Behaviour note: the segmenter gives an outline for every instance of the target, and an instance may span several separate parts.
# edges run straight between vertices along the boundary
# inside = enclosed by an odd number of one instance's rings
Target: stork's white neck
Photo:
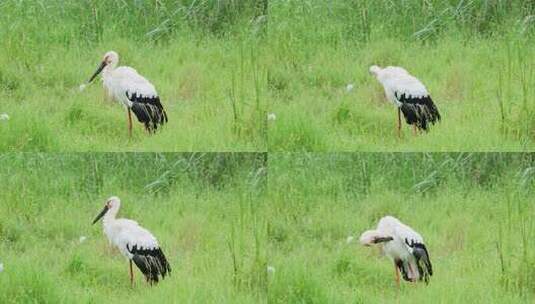
[[[107,65],[106,65],[103,70],[102,72],[104,77],[110,76],[111,71],[112,73],[116,66],[116,63],[112,63]]]
[[[383,70],[378,66],[375,65],[371,66],[369,70],[371,74],[375,76],[376,77],[378,77],[380,73]]]

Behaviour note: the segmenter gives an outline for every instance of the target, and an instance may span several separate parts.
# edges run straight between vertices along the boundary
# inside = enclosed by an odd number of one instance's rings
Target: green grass
[[[290,1],[284,0],[167,0],[145,1],[0,0],[0,111],[11,118],[0,122],[0,212],[0,261],[5,268],[0,274],[0,303],[133,303],[162,302],[213,303],[410,303],[531,303],[535,302],[535,232],[533,194],[535,183],[535,158],[532,154],[500,153],[363,153],[367,151],[535,151],[535,67],[534,62],[535,4],[531,1],[483,0],[413,0],[401,1],[375,0]],[[156,85],[170,122],[152,137],[136,122],[132,139],[128,139],[126,111],[118,104],[107,100],[98,80],[81,93],[78,87],[93,73],[103,54],[112,49],[120,54],[120,65],[132,66]],[[111,194],[122,198],[120,216],[137,220],[157,236],[173,268],[172,275],[156,287],[147,287],[138,271],[134,288],[130,288],[127,261],[108,244],[100,225],[89,224]],[[392,263],[372,249],[346,243],[346,239],[376,225],[380,218],[388,214],[398,217],[425,236],[435,271],[429,285],[403,283],[400,291],[395,287]],[[414,137],[404,124],[402,140],[395,137],[396,109],[384,99],[382,86],[367,73],[370,64],[404,66],[427,85],[444,119],[427,134]],[[162,153],[64,153],[149,151]],[[163,153],[197,151],[220,153]]]
[[[260,213],[265,185],[265,157],[260,154],[5,154],[0,157],[0,179],[10,184],[0,192],[0,260],[5,269],[0,275],[0,303],[137,303],[160,302],[204,303],[260,303],[266,300],[266,224]],[[119,216],[136,220],[155,234],[172,266],[172,274],[157,286],[150,288],[136,268],[134,289],[130,287],[127,259],[110,246],[102,231],[102,224],[90,224],[110,195],[117,195],[123,200]],[[80,236],[87,236],[87,241],[80,243]]]
[[[535,70],[530,56],[534,51],[535,6],[530,2],[497,0],[449,1],[360,1],[355,0],[307,1],[166,0],[133,2],[115,1],[7,1],[0,3],[4,18],[0,22],[0,112],[9,114],[12,120],[0,122],[0,151],[392,151],[523,151],[535,149],[535,106],[534,102]],[[90,76],[104,53],[112,49],[119,52],[122,64],[133,66],[156,85],[170,117],[170,123],[155,136],[148,136],[137,123],[132,141],[126,135],[126,114],[122,106],[104,101],[103,89],[97,83],[82,93],[77,87]],[[404,66],[427,85],[443,116],[443,121],[424,136],[413,137],[408,127],[404,127],[402,140],[395,133],[396,113],[392,105],[385,101],[382,88],[367,72],[371,64]],[[266,122],[266,113],[275,113],[276,121]],[[344,90],[349,83],[355,87],[350,93]]]
[[[268,67],[269,112],[276,115],[277,119],[268,123],[269,151],[518,151],[534,149],[535,69],[530,54],[535,52],[533,40],[533,5],[503,1],[406,1],[348,1],[320,2],[272,1],[270,12]],[[402,140],[398,139],[396,131],[397,113],[393,105],[385,99],[382,86],[369,74],[368,69],[372,64],[402,66],[424,82],[431,93],[443,117],[442,122],[425,135],[414,137],[409,127],[404,123]],[[354,90],[346,92],[347,84],[354,84]]]
[[[230,1],[223,6],[217,6],[215,2],[159,1],[126,4],[122,1],[29,1],[23,2],[10,0],[0,3],[0,8],[4,17],[0,23],[0,113],[8,113],[12,119],[0,123],[0,151],[261,151],[266,150],[265,129],[265,86],[267,73],[260,60],[265,51],[259,24],[250,24],[250,19],[259,14],[253,6]],[[117,103],[105,101],[103,88],[98,81],[82,93],[77,88],[91,76],[105,52],[111,50],[118,51],[121,65],[127,65],[135,68],[156,86],[169,117],[169,122],[156,136],[148,136],[136,120],[132,141],[128,139],[126,110]]]
[[[322,154],[298,154],[276,153],[269,156],[269,194],[270,210],[268,231],[269,247],[269,265],[276,269],[269,277],[268,303],[425,303],[432,300],[438,303],[532,303],[535,298],[535,224],[532,219],[533,211],[534,157],[526,154],[346,154],[342,153]],[[393,264],[376,250],[356,245],[360,233],[376,226],[379,219],[386,215],[396,216],[422,234],[426,241],[435,273],[428,286],[403,282],[399,292],[395,284]],[[356,236],[356,243],[346,244],[347,236]]]
[[[6,269],[0,274],[0,303],[123,302],[175,301],[194,303],[353,303],[384,302],[422,303],[434,299],[441,303],[468,301],[472,303],[531,303],[535,298],[535,224],[531,218],[535,209],[532,200],[535,183],[535,159],[532,154],[498,153],[485,154],[341,153],[271,153],[266,161],[266,154],[174,154],[118,153],[88,154],[13,153],[0,156],[0,177],[8,186],[0,194],[0,259]],[[173,267],[173,275],[151,289],[136,270],[135,288],[129,286],[127,261],[108,244],[100,225],[89,224],[108,196],[117,195],[123,200],[120,216],[137,220],[156,235]],[[347,238],[375,226],[379,218],[388,214],[398,217],[424,235],[436,271],[429,285],[403,283],[400,291],[395,287],[392,263],[372,249],[345,243]],[[86,242],[79,243],[80,236],[87,236]]]

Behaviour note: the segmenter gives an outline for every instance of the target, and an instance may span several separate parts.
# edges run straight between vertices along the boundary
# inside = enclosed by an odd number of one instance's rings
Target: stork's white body
[[[133,68],[124,66],[116,68],[112,65],[109,65],[104,68],[102,73],[103,85],[109,95],[127,108],[132,108],[132,101],[129,100],[127,96],[135,94],[151,98],[158,96],[158,94],[154,86],[145,78],[139,74]]]
[[[112,209],[103,217],[103,230],[110,243],[116,247],[117,247],[123,256],[130,260],[133,256],[128,249],[135,245],[139,248],[154,249],[160,247],[156,239],[149,231],[142,227],[135,221],[127,219],[115,219],[115,214],[111,214]]]
[[[391,102],[399,108],[402,104],[396,95],[406,94],[407,97],[411,97],[420,98],[429,95],[427,89],[423,83],[403,68],[399,67],[389,66],[383,69],[378,67],[374,68],[373,66],[371,69],[372,73],[376,76],[377,80],[382,84],[387,98]]]
[[[379,231],[383,234],[391,236],[394,240],[384,243],[383,248],[384,254],[394,262],[397,260],[407,261],[411,266],[408,275],[411,280],[418,280],[420,277],[414,256],[412,254],[412,248],[407,245],[405,241],[409,243],[413,242],[418,243],[424,243],[424,241],[420,234],[415,231],[395,218],[390,216],[386,216],[380,220],[377,229]]]
[[[417,232],[397,219],[391,216],[385,216],[380,220],[376,229],[367,231],[362,234],[360,238],[360,243],[367,246],[375,244],[380,245],[384,254],[391,259],[398,269],[404,273],[404,279],[411,281],[415,281],[423,279],[428,280],[427,273],[432,276],[432,270],[431,265],[423,237]],[[426,267],[418,264],[417,256],[422,257]]]
[[[440,121],[441,117],[439,112],[424,84],[415,77],[411,75],[403,68],[390,66],[385,68],[381,68],[375,65],[370,67],[370,71],[383,86],[387,99],[397,107],[398,121],[398,137],[401,137],[401,112],[405,118],[406,123],[413,126],[415,135],[418,130],[428,131],[429,125]]]

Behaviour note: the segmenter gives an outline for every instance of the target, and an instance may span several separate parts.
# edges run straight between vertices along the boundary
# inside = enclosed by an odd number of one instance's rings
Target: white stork
[[[412,125],[415,135],[418,130],[429,131],[429,124],[434,124],[440,121],[441,117],[439,112],[425,86],[418,79],[411,75],[404,69],[400,67],[395,67],[389,66],[383,69],[378,66],[372,65],[369,70],[383,86],[386,96],[398,109],[398,137],[401,137],[401,113],[402,111],[408,125]]]
[[[165,124],[168,120],[166,112],[163,107],[155,87],[145,78],[137,73],[135,69],[126,66],[116,67],[120,58],[115,51],[110,51],[105,54],[101,63],[89,80],[87,84],[91,83],[102,71],[103,84],[109,96],[114,98],[126,107],[128,116],[128,128],[130,137],[132,132],[132,124],[131,111],[133,111],[139,122],[143,123],[146,129],[149,133],[153,133],[157,130],[158,126]],[[85,87],[81,85],[81,90]]]
[[[105,234],[112,245],[116,246],[123,255],[129,260],[131,285],[133,285],[133,279],[132,260],[134,262],[150,284],[154,283],[158,283],[160,274],[162,279],[171,272],[171,268],[155,237],[147,230],[140,226],[135,221],[127,219],[115,219],[120,207],[120,198],[113,196],[108,199],[103,209],[98,216],[94,219],[93,224],[103,217],[103,228]]]
[[[403,279],[407,281],[414,282],[423,280],[428,284],[429,278],[433,274],[432,267],[428,251],[420,234],[415,231],[392,216],[385,216],[379,222],[377,229],[365,231],[360,237],[360,243],[365,246],[370,246],[375,244],[379,245],[385,255],[389,257],[394,263],[396,275],[396,282],[399,288],[399,272],[401,271]]]

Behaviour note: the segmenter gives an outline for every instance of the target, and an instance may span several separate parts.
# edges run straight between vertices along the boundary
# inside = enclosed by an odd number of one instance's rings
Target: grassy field
[[[218,1],[121,1],[21,1],[8,0],[0,2],[3,17],[0,23],[0,113],[8,113],[10,121],[0,121],[0,151],[262,151],[266,149],[265,96],[267,73],[261,61],[265,52],[262,33],[264,10],[259,4],[228,1],[223,5],[218,5]],[[135,68],[156,86],[169,117],[169,124],[155,136],[147,136],[140,124],[136,122],[133,140],[128,140],[126,111],[118,104],[105,101],[103,89],[98,81],[82,93],[77,88],[90,77],[101,60],[104,53],[110,50],[118,51],[121,65],[127,65]]]
[[[4,18],[0,22],[0,111],[12,119],[0,122],[0,151],[266,151],[471,151],[522,151],[535,149],[535,67],[530,55],[534,52],[535,5],[528,1],[481,0],[465,1],[360,1],[352,0],[318,1],[255,0],[251,1],[191,0],[165,0],[138,2],[110,1],[22,1],[7,0],[0,3]],[[125,110],[119,105],[105,101],[99,83],[80,93],[77,87],[90,76],[104,53],[113,49],[121,55],[121,63],[136,68],[156,85],[171,119],[168,126],[155,136],[147,136],[138,124],[132,141],[127,138]],[[392,105],[385,101],[382,88],[367,72],[371,64],[404,66],[427,85],[443,116],[443,121],[424,136],[413,137],[406,126],[401,140],[396,137],[396,112]],[[266,113],[274,113],[276,120],[266,121]]]
[[[436,303],[532,303],[535,299],[535,231],[533,195],[535,172],[535,157],[527,154],[365,154],[307,154],[280,153],[269,155],[269,223],[268,228],[269,250],[269,265],[276,270],[269,275],[268,303],[427,303],[431,300]],[[396,216],[422,234],[426,241],[435,273],[428,286],[403,282],[399,292],[395,284],[393,264],[374,249],[346,243],[348,236],[358,237],[364,231],[376,226],[379,219],[386,215]]]
[[[0,275],[0,303],[132,303],[167,302],[171,299],[178,303],[263,303],[266,298],[266,223],[260,213],[265,185],[265,156],[261,154],[5,154],[0,156],[0,180],[9,181],[0,193],[0,262],[5,266]],[[102,223],[92,226],[91,222],[110,195],[118,195],[123,200],[119,216],[136,220],[156,235],[172,267],[172,274],[156,287],[147,286],[140,272],[136,270],[134,289],[130,286],[127,260],[116,250],[111,248],[102,231]],[[88,238],[83,242],[79,241],[82,236]]]
[[[534,51],[535,6],[532,1],[490,1],[486,0],[464,1],[292,1],[272,0],[270,4],[268,34],[269,52],[265,61],[269,66],[268,89],[268,113],[275,113],[276,119],[268,122],[269,151],[514,151],[535,149],[535,64],[531,57]],[[403,66],[426,84],[443,116],[442,122],[425,135],[414,137],[409,127],[404,123],[403,139],[399,140],[396,134],[396,110],[385,98],[381,85],[367,72],[371,64]],[[354,85],[348,93],[347,85]]]
[[[535,154],[472,152],[535,151],[535,2],[499,0],[328,0],[157,0],[153,1],[93,0],[0,0],[0,182],[0,303],[136,303],[159,302],[216,303],[435,303],[535,303],[535,230],[533,197],[535,186]],[[138,271],[134,288],[130,287],[127,260],[109,246],[100,225],[89,224],[112,194],[123,200],[120,216],[135,219],[157,236],[174,272],[156,288],[147,287]],[[133,137],[128,139],[126,110],[116,102],[107,101],[100,80],[80,91],[108,50],[119,52],[120,64],[134,67],[156,85],[170,122],[150,137],[136,120]],[[405,283],[397,290],[391,262],[373,250],[345,240],[373,227],[385,215],[394,215],[423,234],[436,272],[429,285]],[[396,110],[385,98],[382,86],[367,72],[371,64],[401,66],[425,82],[444,119],[427,134],[414,136],[405,123],[401,140],[396,137]],[[394,152],[444,152],[448,153],[398,153]]]
[[[266,164],[266,154],[51,154],[31,153],[0,155],[0,180],[10,181],[0,195],[0,262],[5,266],[0,275],[0,303],[108,302],[113,303],[166,301],[197,303],[390,303],[423,303],[432,298],[441,303],[465,301],[473,303],[532,303],[535,297],[535,224],[532,220],[535,179],[535,157],[530,154],[503,153],[481,154],[460,153],[456,154],[370,153],[351,154],[271,153]],[[137,220],[157,236],[173,268],[172,275],[155,288],[147,287],[138,271],[134,289],[129,285],[127,261],[108,245],[100,224],[92,226],[91,221],[110,195],[118,195],[123,201],[120,216]],[[379,218],[388,214],[398,217],[421,233],[426,240],[435,272],[429,285],[404,283],[397,291],[391,262],[372,249],[345,243],[348,236],[358,237],[361,232],[375,226]]]

